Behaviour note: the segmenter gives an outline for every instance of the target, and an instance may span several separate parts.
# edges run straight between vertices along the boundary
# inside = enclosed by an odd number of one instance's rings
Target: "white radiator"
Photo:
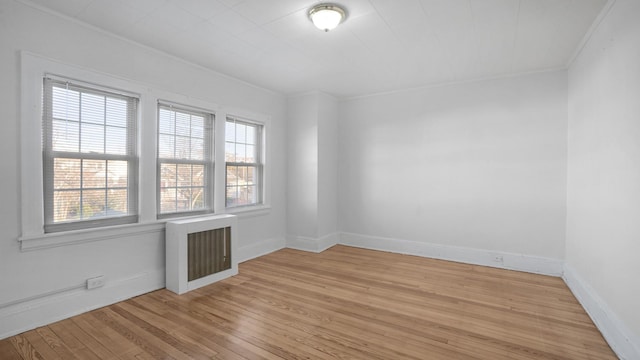
[[[166,222],[166,288],[178,294],[182,294],[186,292],[215,282],[234,275],[238,273],[236,250],[236,234],[237,218],[233,215],[218,215],[214,216],[172,221]]]

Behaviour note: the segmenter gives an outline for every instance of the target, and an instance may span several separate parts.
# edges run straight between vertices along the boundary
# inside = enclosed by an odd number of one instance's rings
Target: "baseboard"
[[[257,243],[241,247],[238,250],[238,254],[239,262],[243,262],[268,254],[281,249],[285,248],[286,244],[285,238],[274,238],[261,241]]]
[[[334,233],[318,238],[314,238],[298,236],[288,236],[287,238],[286,247],[288,248],[310,252],[319,253],[324,251],[339,243],[340,241],[340,233]]]
[[[0,340],[42,326],[109,305],[165,287],[165,277],[164,268],[155,271],[142,273],[128,278],[114,281],[107,280],[106,286],[97,289],[87,290],[83,287],[75,287],[65,291],[60,291],[53,294],[33,297],[23,301],[4,306],[0,310]]]
[[[605,302],[590,285],[581,278],[574,269],[565,264],[563,279],[579,302],[586,311],[618,357],[624,360],[640,359],[640,339],[635,336],[614,313]]]
[[[341,233],[340,244],[356,247],[425,257],[499,268],[560,277],[563,273],[563,260],[541,257],[504,252],[443,245],[407,240],[378,237],[366,235],[349,233]]]

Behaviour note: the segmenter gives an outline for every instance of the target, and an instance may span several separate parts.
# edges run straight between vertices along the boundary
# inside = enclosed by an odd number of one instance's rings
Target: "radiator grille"
[[[188,257],[188,281],[195,280],[231,268],[231,227],[222,228],[187,234]]]

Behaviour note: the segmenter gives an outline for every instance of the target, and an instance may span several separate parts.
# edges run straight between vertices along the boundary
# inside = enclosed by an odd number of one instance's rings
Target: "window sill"
[[[228,214],[236,215],[240,218],[263,216],[268,215],[271,211],[271,206],[265,205],[258,205],[256,206],[249,206],[229,208],[225,208],[225,213]]]
[[[208,213],[206,214],[160,219],[156,222],[129,224],[60,232],[23,236],[18,238],[20,245],[20,250],[24,252],[85,243],[118,238],[165,231],[165,221],[170,221],[192,219],[200,217],[220,215],[220,213]],[[271,207],[267,205],[226,208],[224,214],[236,215],[240,218],[248,218],[268,215],[271,211]]]
[[[130,224],[78,230],[25,236],[19,238],[21,252],[37,250],[84,243],[123,237],[157,232],[161,232],[165,230],[165,221],[140,224]]]

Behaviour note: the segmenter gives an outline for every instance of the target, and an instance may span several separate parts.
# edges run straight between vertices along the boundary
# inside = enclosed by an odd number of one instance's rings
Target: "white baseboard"
[[[239,255],[238,256],[239,262],[243,262],[268,254],[281,249],[285,248],[286,244],[285,238],[274,238],[261,241],[257,243],[241,247],[238,250]]]
[[[582,279],[573,268],[565,264],[563,279],[595,324],[618,357],[624,360],[640,359],[640,339],[635,336],[615,314],[606,303],[589,284]]]
[[[85,289],[83,284],[26,299],[0,307],[0,340],[15,335],[77,315],[106,306],[165,287],[165,272],[163,268],[158,271],[143,273],[124,279],[112,281],[108,279],[105,286],[97,289],[89,290]],[[284,248],[286,242],[284,238],[275,238],[239,248],[238,255],[240,263]]]
[[[561,276],[563,272],[563,260],[504,252],[434,244],[408,240],[395,239],[348,233],[341,233],[340,244],[356,247],[425,257],[499,268],[521,271],[553,276]]]
[[[35,297],[0,308],[0,340],[23,332],[77,315],[165,287],[165,277],[164,268],[156,271],[142,273],[128,278],[112,281],[108,279],[104,287],[88,290],[80,286],[53,294]]]
[[[288,248],[310,252],[319,253],[324,251],[339,243],[340,241],[340,233],[334,233],[318,238],[314,238],[298,236],[288,236],[287,238],[286,247]]]

